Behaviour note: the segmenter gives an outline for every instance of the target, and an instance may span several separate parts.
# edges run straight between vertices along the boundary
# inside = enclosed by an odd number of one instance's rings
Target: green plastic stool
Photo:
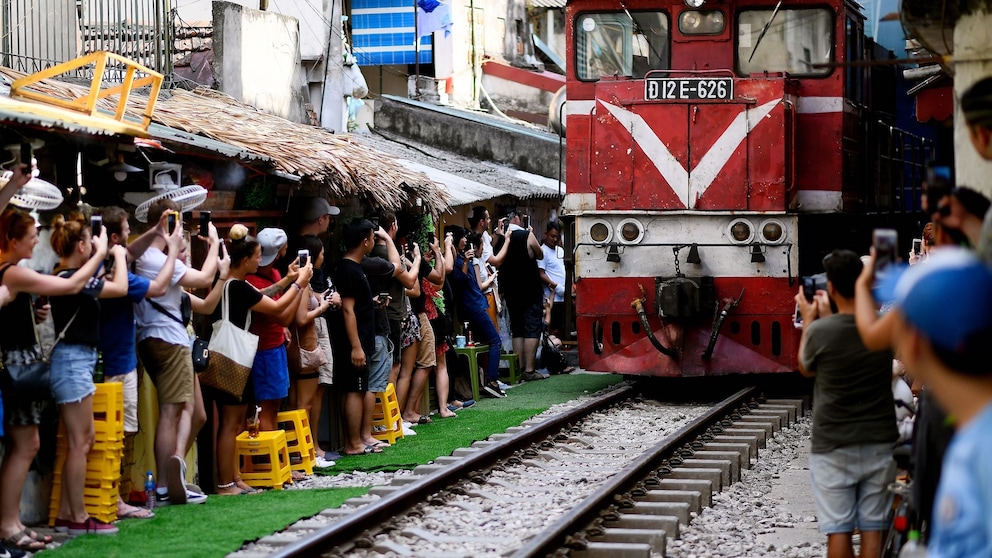
[[[513,352],[508,353],[500,353],[500,361],[508,361],[508,374],[509,384],[512,385],[519,383],[519,358],[517,354]]]

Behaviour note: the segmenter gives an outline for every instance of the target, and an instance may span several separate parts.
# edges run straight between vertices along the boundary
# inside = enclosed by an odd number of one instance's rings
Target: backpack
[[[550,374],[560,374],[568,367],[568,363],[564,355],[560,349],[561,341],[544,330],[541,335],[540,342],[540,353],[539,358],[542,365]]]

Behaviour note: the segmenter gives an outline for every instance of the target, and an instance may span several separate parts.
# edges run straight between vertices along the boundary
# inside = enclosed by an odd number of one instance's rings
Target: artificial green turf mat
[[[336,507],[349,498],[363,495],[369,491],[367,487],[331,489],[267,491],[262,494],[226,497],[212,496],[203,505],[167,506],[155,510],[156,517],[149,520],[130,520],[119,522],[120,531],[116,536],[88,535],[74,538],[56,550],[44,551],[43,556],[74,557],[151,557],[160,556],[172,558],[221,557],[240,548],[246,540],[253,540],[282,529],[301,518],[312,516],[327,508]]]
[[[384,448],[383,453],[340,457],[335,466],[319,472],[330,474],[357,471],[390,471],[413,468],[442,456],[448,456],[457,448],[468,447],[472,442],[485,439],[495,433],[501,433],[556,404],[569,401],[622,381],[619,375],[597,374],[555,375],[545,380],[520,384],[507,390],[507,397],[502,399],[482,399],[473,406],[458,412],[458,417],[445,419],[436,414],[432,418],[433,424],[416,426],[417,436],[401,439],[392,447]]]
[[[169,506],[156,510],[156,518],[149,520],[131,520],[120,522],[120,533],[114,536],[89,535],[77,538],[57,549],[45,552],[45,556],[64,557],[128,557],[132,556],[205,557],[221,557],[240,548],[245,541],[255,540],[272,533],[302,518],[311,516],[326,508],[336,507],[349,498],[366,494],[368,487],[303,490],[269,491],[260,495],[225,497],[211,496],[204,505]],[[457,418],[443,419],[434,414],[432,424],[416,427],[418,435],[400,440],[381,454],[341,457],[335,466],[320,472],[333,475],[355,471],[412,469],[496,433],[500,433],[555,405],[581,397],[622,381],[622,376],[603,374],[572,374],[515,386],[507,391],[508,397],[501,399],[483,399],[470,408],[458,412]]]

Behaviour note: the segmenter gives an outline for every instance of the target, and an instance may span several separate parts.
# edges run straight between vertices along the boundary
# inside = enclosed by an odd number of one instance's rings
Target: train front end
[[[834,78],[803,81],[788,71],[755,73],[753,57],[779,56],[754,47],[764,41],[775,47],[810,57],[810,49],[820,49],[830,61],[837,19],[832,9],[792,10],[778,15],[766,6],[749,10],[722,3],[719,10],[691,9],[681,2],[665,8],[617,9],[614,2],[569,2],[567,38],[575,65],[568,72],[566,196],[564,212],[574,217],[573,245],[579,363],[588,370],[675,377],[794,371],[800,332],[794,325],[794,295],[799,289],[799,230],[797,172],[809,173],[812,168],[797,169],[800,144],[819,151],[816,169],[840,169],[840,141],[830,134],[797,140],[797,129],[842,129],[841,112],[799,115],[800,98],[833,98],[827,90],[841,87]],[[840,187],[837,178],[824,175],[821,188]],[[781,17],[779,24],[761,33],[763,22]]]

